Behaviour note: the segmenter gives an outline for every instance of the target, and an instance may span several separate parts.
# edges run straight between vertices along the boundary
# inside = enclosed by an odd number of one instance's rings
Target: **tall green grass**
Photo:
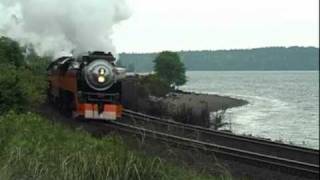
[[[52,123],[33,113],[19,114],[11,112],[0,117],[0,179],[69,179],[77,179],[81,180],[90,179],[134,180],[144,179],[148,180],[157,179],[227,179],[224,177],[211,177],[204,175],[200,175],[191,170],[186,170],[180,167],[173,166],[164,162],[158,158],[143,157],[136,153],[129,151],[125,145],[119,138],[112,136],[99,139],[93,137],[89,134],[81,130],[73,130],[65,128],[60,125]]]

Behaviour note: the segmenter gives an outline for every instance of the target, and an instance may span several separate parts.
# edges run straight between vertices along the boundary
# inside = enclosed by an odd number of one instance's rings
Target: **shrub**
[[[149,96],[163,97],[171,91],[171,89],[169,85],[164,81],[161,79],[156,75],[147,75],[149,76],[144,76],[140,81],[142,87],[145,88],[144,92]]]
[[[9,110],[10,109],[14,109],[20,111],[24,111],[30,108],[38,105],[42,103],[45,99],[45,91],[47,84],[44,76],[40,76],[33,74],[33,72],[23,67],[18,68],[12,65],[6,64],[5,65],[1,64],[0,67],[0,72],[2,73],[0,77],[0,114]]]
[[[28,49],[28,53],[27,55],[22,52],[24,48],[20,47],[18,43],[8,38],[2,37],[0,39],[0,73],[1,71],[0,80],[0,114],[12,109],[19,111],[24,111],[40,104],[44,101],[45,93],[45,88],[47,87],[46,78],[46,68],[49,62],[49,58],[43,58],[36,55],[32,49]]]

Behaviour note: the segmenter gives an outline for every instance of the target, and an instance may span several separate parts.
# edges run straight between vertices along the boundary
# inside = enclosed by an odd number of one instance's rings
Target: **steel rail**
[[[207,152],[214,153],[214,155],[218,157],[222,157],[233,160],[239,162],[243,162],[256,165],[257,166],[264,167],[287,173],[310,178],[319,178],[319,167],[315,165],[281,158],[258,153],[223,146],[209,143],[187,138],[165,133],[134,126],[129,124],[118,121],[112,121],[108,122],[108,126],[113,126],[118,130],[139,135],[153,138],[157,139],[182,146],[199,149]]]
[[[189,133],[198,133],[202,139],[207,142],[213,142],[216,144],[232,147],[255,152],[262,153],[262,152],[266,154],[284,158],[294,160],[301,161],[319,166],[319,151],[317,150],[291,145],[279,143],[267,140],[244,136],[240,135],[236,135],[231,133],[223,132],[201,127],[177,122],[171,120],[167,120],[135,112],[128,110],[124,110],[124,117],[130,117],[137,121],[144,121],[144,122],[157,124],[160,126],[165,126],[177,128],[181,128],[186,131],[189,131]]]

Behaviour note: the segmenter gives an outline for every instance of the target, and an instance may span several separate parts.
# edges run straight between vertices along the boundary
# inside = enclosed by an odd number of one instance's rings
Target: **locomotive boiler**
[[[122,112],[121,97],[121,81],[125,76],[125,70],[115,66],[115,58],[111,53],[97,52],[90,52],[76,57],[70,56],[61,57],[50,64],[47,69],[48,71],[48,100],[58,108],[62,112],[66,115],[75,118],[110,120],[115,120],[121,117]]]

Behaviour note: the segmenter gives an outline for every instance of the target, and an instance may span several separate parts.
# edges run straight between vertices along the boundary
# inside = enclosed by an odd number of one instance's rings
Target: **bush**
[[[140,81],[142,89],[143,88],[144,88],[143,92],[149,96],[163,97],[168,94],[171,90],[170,86],[164,81],[160,79],[157,75],[147,75],[149,76],[144,76]]]
[[[28,55],[24,55],[23,50],[18,43],[8,38],[1,37],[0,40],[0,73],[1,71],[0,80],[0,114],[12,109],[19,111],[24,111],[29,109],[40,104],[44,101],[45,97],[45,90],[47,86],[46,79],[46,68],[49,62],[49,58],[44,58],[37,56],[30,48]]]
[[[9,110],[10,109],[14,109],[20,111],[24,111],[40,104],[45,100],[45,91],[47,84],[44,76],[38,76],[33,74],[33,72],[23,67],[18,68],[12,65],[4,64],[6,65],[0,64],[0,71],[2,74],[0,77],[0,114]]]

